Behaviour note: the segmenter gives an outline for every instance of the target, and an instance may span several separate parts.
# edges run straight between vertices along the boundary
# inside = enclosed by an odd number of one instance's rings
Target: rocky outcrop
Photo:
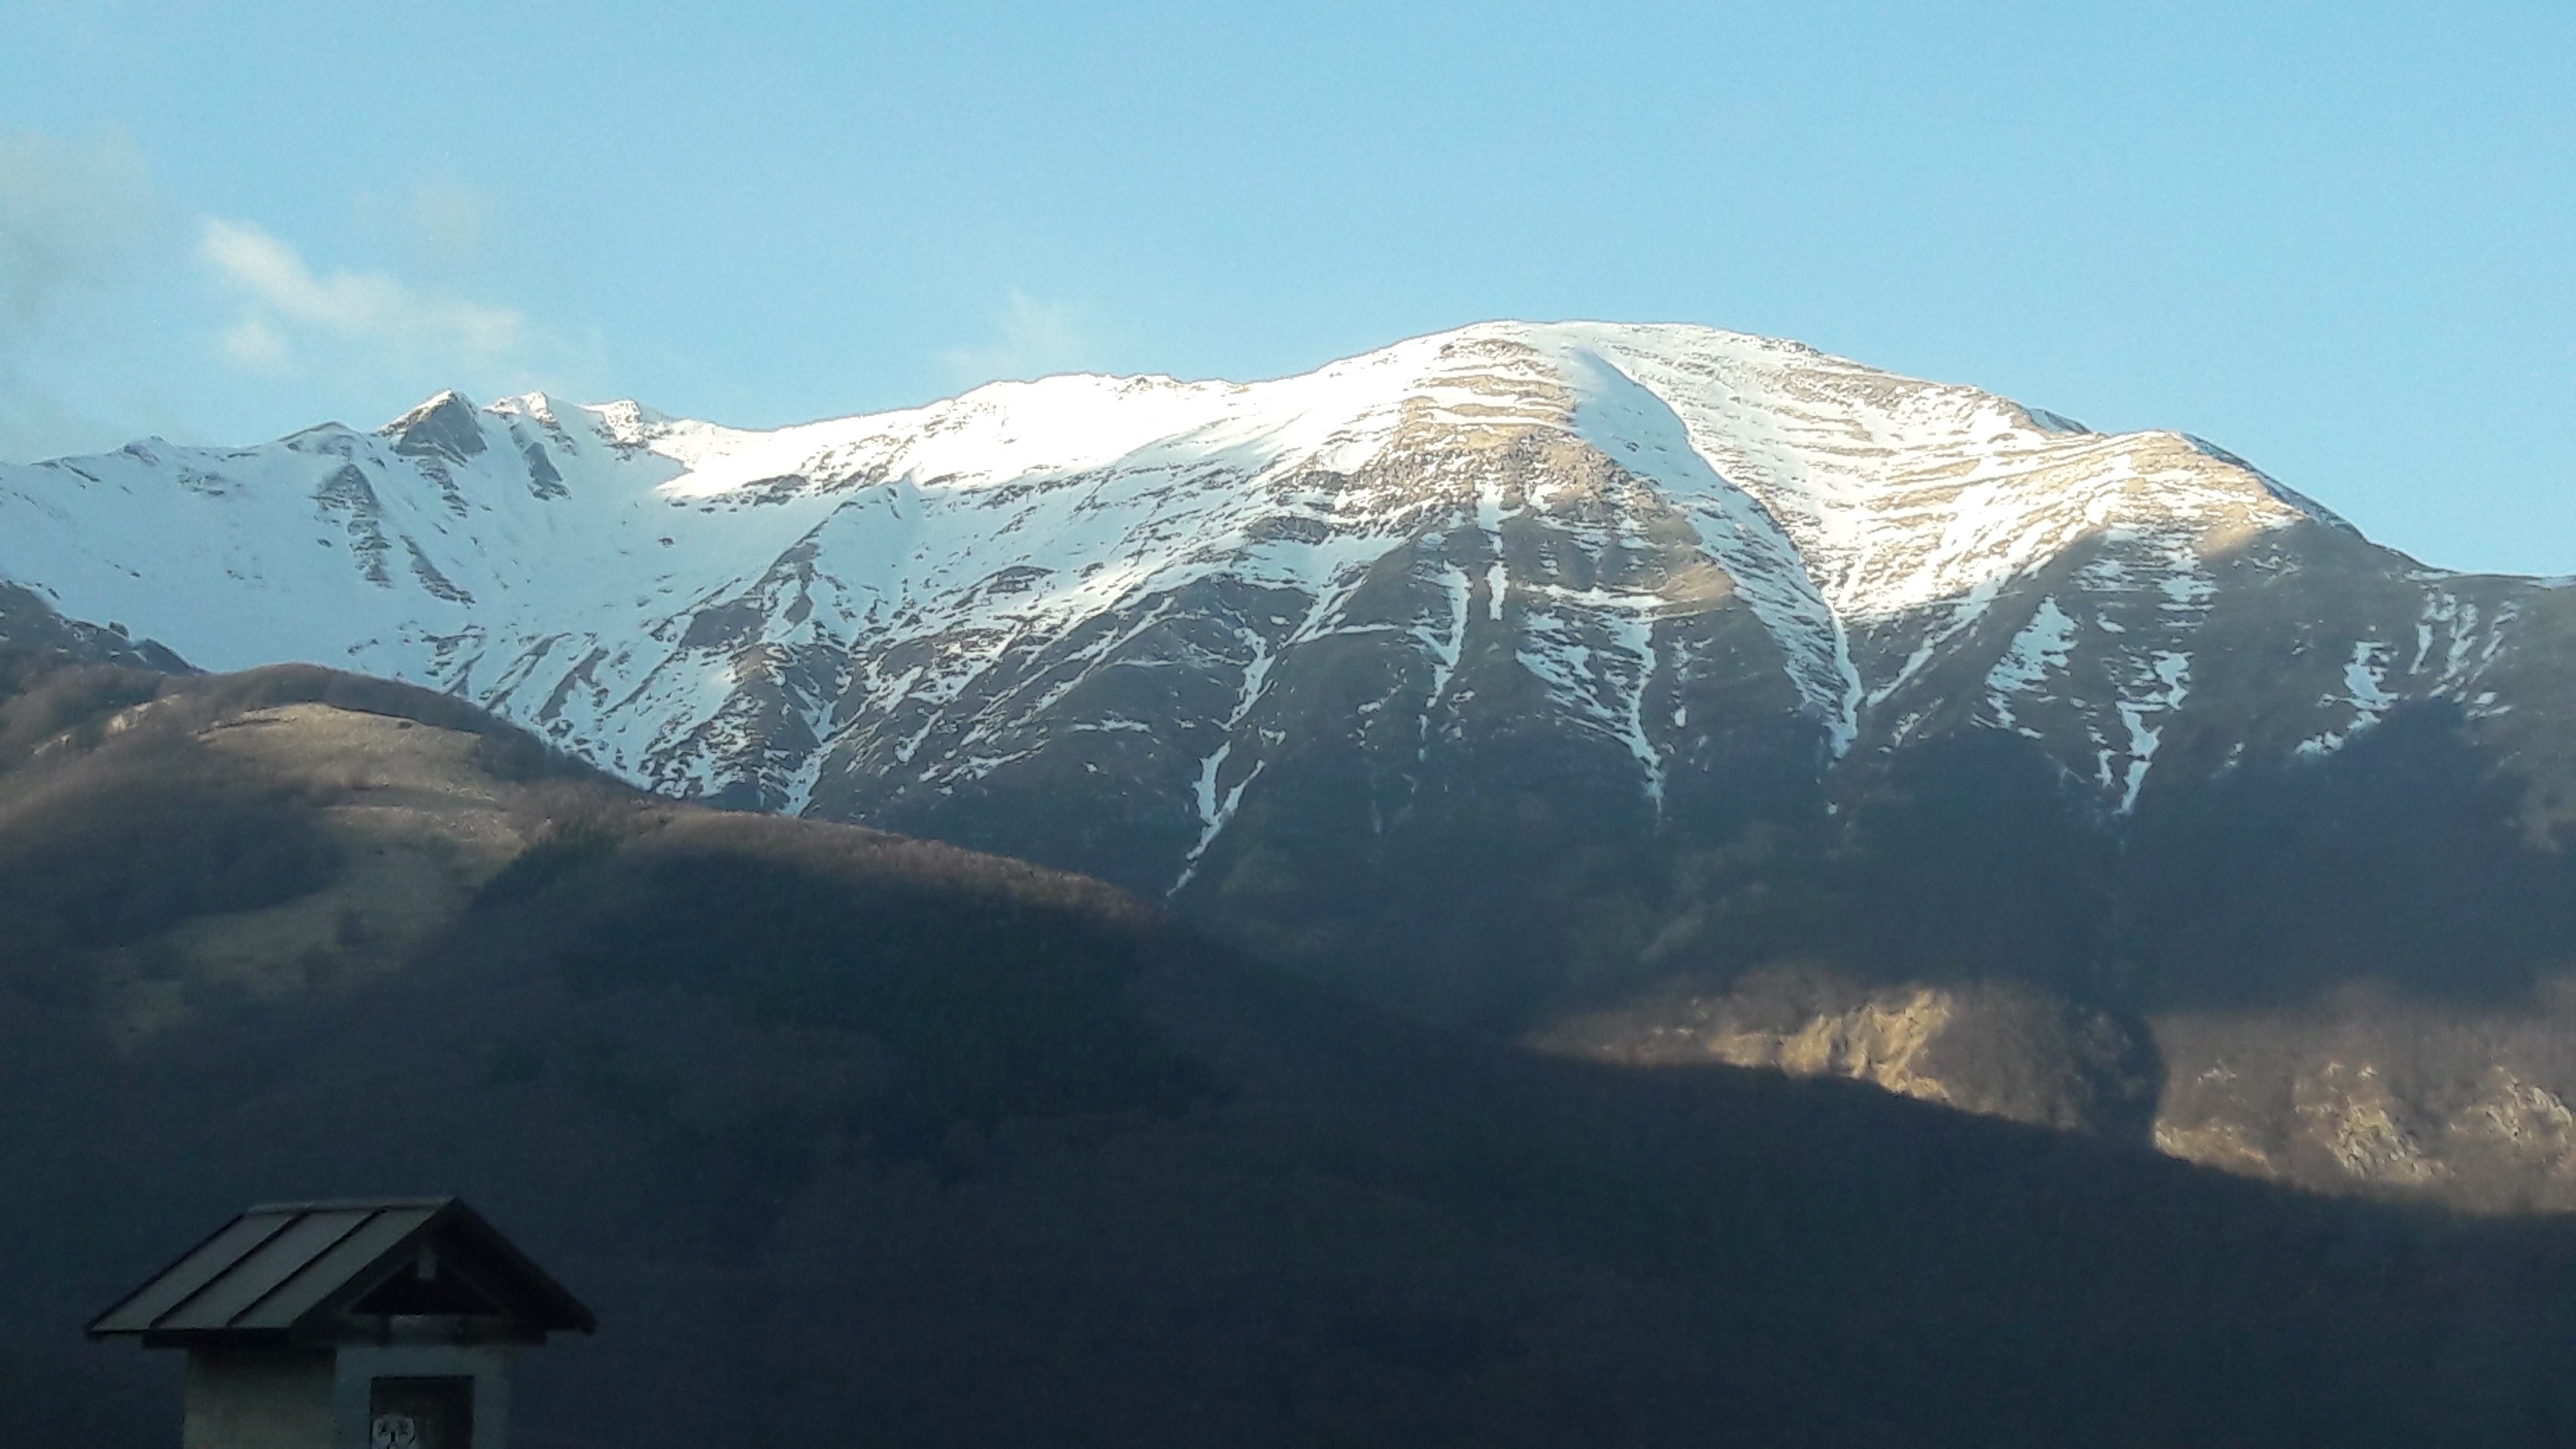
[[[2128,1136],[2141,1132],[2158,1091],[2151,1052],[2121,1024],[2103,1014],[2078,1011],[2029,990],[1991,984],[1867,988],[1815,971],[1764,972],[1712,995],[1681,992],[1567,1020],[1533,1038],[1542,1049],[1641,1066],[1723,1065],[1777,1070],[1799,1077],[1837,1076],[1972,1112],[2053,1127]]]
[[[2171,1155],[2324,1190],[2419,1195],[2489,1211],[2576,1210],[2576,1025],[2562,984],[2523,1009],[2450,1007],[2357,996],[2310,1013],[2177,1018],[2157,1022],[2154,1030],[2172,1076],[2153,1131],[2157,1146]]]
[[[123,623],[98,624],[63,617],[46,598],[31,590],[0,582],[0,668],[15,669],[20,663],[48,667],[63,663],[120,665],[137,669],[173,673],[189,671],[188,663],[153,638],[135,638]]]

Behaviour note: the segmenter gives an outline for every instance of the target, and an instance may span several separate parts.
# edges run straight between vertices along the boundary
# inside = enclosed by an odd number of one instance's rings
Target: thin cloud
[[[451,174],[435,174],[411,182],[397,191],[363,191],[354,198],[353,213],[366,233],[403,260],[406,271],[416,276],[450,277],[469,272],[483,261],[500,228],[503,207],[498,196],[487,188]]]
[[[987,345],[947,348],[935,354],[936,363],[953,381],[968,385],[1003,379],[1026,379],[1089,368],[1096,349],[1079,324],[1075,309],[1067,304],[1043,301],[1014,290],[1000,325],[1000,337]]]
[[[263,318],[249,315],[224,331],[218,342],[219,349],[234,366],[246,372],[275,373],[286,371],[292,362],[292,348],[285,338]]]
[[[130,266],[151,225],[152,191],[144,166],[130,144],[113,138],[90,142],[65,141],[35,133],[0,133],[0,347],[19,345],[85,298],[112,287]]]
[[[222,352],[239,367],[274,371],[292,360],[298,331],[379,347],[403,362],[439,362],[478,372],[511,364],[529,339],[526,318],[514,309],[422,294],[388,274],[346,271],[316,272],[293,247],[255,226],[208,216],[201,221],[200,256],[224,281],[247,298],[248,309],[223,339]]]
[[[129,429],[117,403],[97,388],[65,389],[60,376],[66,361],[91,356],[122,330],[138,263],[155,251],[167,220],[140,154],[124,139],[68,140],[29,131],[0,131],[0,459],[46,456]]]
[[[343,269],[313,266],[293,243],[255,224],[179,206],[155,184],[145,157],[124,137],[66,138],[0,126],[0,459],[14,461],[100,449],[150,432],[178,437],[204,434],[202,412],[227,413],[255,401],[266,414],[326,416],[397,408],[446,386],[486,395],[532,388],[586,393],[605,372],[603,340],[595,328],[563,328],[487,300],[451,277],[491,242],[501,219],[496,198],[463,181],[423,181],[388,201],[391,236],[420,244],[398,252],[402,265]]]

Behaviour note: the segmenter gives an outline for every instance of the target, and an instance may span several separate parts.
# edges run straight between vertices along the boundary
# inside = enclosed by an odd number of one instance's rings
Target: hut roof
[[[149,1341],[241,1336],[298,1338],[331,1336],[351,1323],[402,1316],[452,1316],[462,1320],[487,1320],[509,1336],[541,1338],[550,1331],[595,1331],[593,1314],[461,1200],[445,1196],[267,1204],[242,1212],[89,1324],[90,1337],[141,1335]]]

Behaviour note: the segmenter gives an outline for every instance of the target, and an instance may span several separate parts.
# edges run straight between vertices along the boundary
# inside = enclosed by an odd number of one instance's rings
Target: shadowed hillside
[[[523,1375],[520,1424],[530,1445],[993,1444],[2250,1444],[2557,1443],[2576,1421],[2570,1354],[2576,1240],[2553,1219],[2476,1223],[2235,1180],[2100,1141],[1937,1110],[1862,1088],[1710,1066],[1644,1068],[1540,1057],[1395,1021],[1226,955],[1131,898],[1081,878],[862,830],[673,806],[601,781],[447,698],[311,669],[179,677],[65,649],[15,656],[0,804],[0,1230],[19,1249],[0,1257],[0,1443],[161,1444],[177,1415],[173,1364],[77,1340],[82,1320],[224,1214],[253,1199],[415,1189],[464,1192],[601,1311],[602,1336],[544,1350]]]
[[[1974,1111],[2100,1132],[2231,1170],[2332,1191],[2427,1198],[2484,1211],[2576,1209],[2576,857],[2545,788],[2471,739],[2459,709],[2440,702],[2400,706],[2332,754],[2230,763],[2182,787],[2144,792],[2134,817],[2110,823],[2028,742],[1990,731],[1919,749],[1849,800],[1832,828],[1760,830],[1619,887],[1639,908],[1602,914],[1598,970],[1535,1015],[1534,1039],[1559,1051],[1637,1063],[1725,1062],[1852,1078]],[[2173,749],[2223,758],[2225,741],[2184,736]]]

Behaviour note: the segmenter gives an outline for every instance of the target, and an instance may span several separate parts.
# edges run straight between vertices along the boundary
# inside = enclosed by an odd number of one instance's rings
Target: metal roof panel
[[[150,1331],[161,1317],[225,1273],[293,1221],[291,1215],[257,1210],[240,1215],[94,1321],[88,1331],[93,1334],[137,1333]]]
[[[345,1237],[315,1257],[247,1311],[237,1316],[231,1326],[245,1330],[287,1330],[401,1245],[403,1240],[438,1218],[438,1205],[404,1205],[376,1212]]]
[[[173,1332],[224,1330],[236,1326],[234,1320],[377,1214],[366,1208],[305,1213],[291,1220],[286,1227],[152,1326],[155,1332]]]

